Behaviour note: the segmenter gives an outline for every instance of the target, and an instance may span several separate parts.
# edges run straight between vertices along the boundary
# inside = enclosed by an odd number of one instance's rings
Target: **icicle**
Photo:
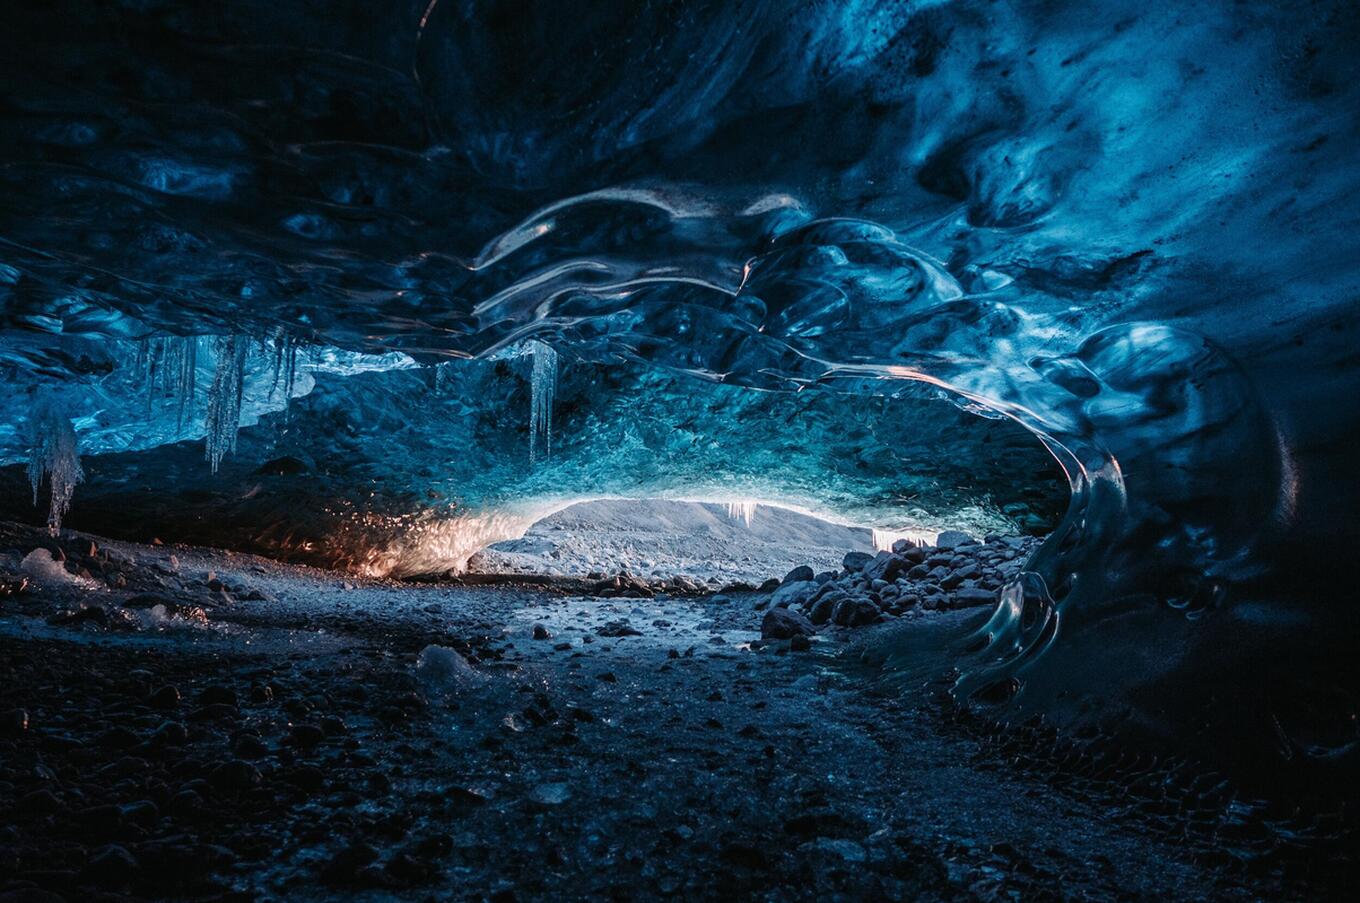
[[[553,348],[537,340],[527,342],[527,350],[532,357],[530,431],[530,462],[535,462],[539,456],[539,445],[541,440],[544,459],[551,456],[551,433],[552,413],[557,377],[557,353]]]
[[[48,477],[50,488],[50,503],[48,515],[48,531],[55,536],[59,531],[62,518],[69,509],[76,487],[83,479],[84,475],[79,460],[78,441],[71,420],[50,406],[44,406],[37,411],[33,419],[33,443],[27,471],[33,491],[33,499],[36,506],[40,487],[44,474]]]
[[[186,420],[192,419],[196,391],[198,338],[195,336],[180,338],[179,374],[177,380],[176,393],[178,401],[177,420],[177,435],[183,431]]]
[[[219,336],[214,339],[214,352],[216,360],[213,382],[209,392],[208,405],[205,420],[205,455],[214,473],[218,471],[222,457],[235,450],[240,419],[244,386],[244,373],[250,346],[248,339],[238,336]]]
[[[729,518],[743,520],[748,528],[750,527],[758,502],[746,500],[746,501],[727,502],[726,507]]]

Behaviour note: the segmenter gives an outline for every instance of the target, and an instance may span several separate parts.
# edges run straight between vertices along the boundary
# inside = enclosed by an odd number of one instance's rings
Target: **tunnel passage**
[[[147,517],[239,530],[240,540],[316,553],[317,532],[258,532],[220,510],[288,512],[326,486],[326,538],[360,535],[334,563],[392,573],[454,559],[528,515],[465,532],[409,519],[419,488],[374,478],[336,488],[306,456],[243,455],[254,440],[236,426],[265,414],[267,429],[290,430],[278,394],[247,346],[264,340],[285,365],[295,344],[373,358],[401,354],[427,372],[376,365],[394,386],[386,403],[325,410],[339,460],[368,461],[364,439],[435,419],[401,400],[427,392],[440,359],[505,355],[531,341],[594,367],[640,366],[777,398],[823,386],[853,397],[886,392],[889,380],[922,381],[1031,430],[1066,470],[1074,499],[1065,519],[983,633],[962,638],[963,694],[1011,685],[1014,705],[1053,708],[1065,691],[1135,703],[1153,729],[1211,722],[1262,763],[1306,770],[1355,760],[1348,734],[1357,678],[1343,663],[1357,617],[1322,576],[1329,559],[1355,544],[1356,316],[1355,8],[1323,2],[1305,17],[1271,4],[1209,4],[1193,24],[1173,9],[1132,2],[1027,6],[782,2],[651,6],[628,21],[644,39],[595,45],[602,10],[576,19],[564,5],[534,3],[525,30],[499,4],[342,4],[325,16],[284,4],[96,4],[76,1],[6,12],[0,265],[6,448],[34,444],[18,427],[58,410],[37,469],[74,485],[67,431],[166,457],[164,470],[129,477]],[[178,451],[181,398],[202,372],[208,409],[190,412],[224,481],[155,501],[202,450]],[[173,401],[120,391],[143,371],[107,346],[150,339],[176,349],[155,376]],[[293,500],[250,493],[257,480],[297,478]],[[1285,699],[1334,699],[1327,714],[1299,718]],[[77,519],[101,482],[92,463],[70,511]],[[195,335],[223,366],[189,366]]]

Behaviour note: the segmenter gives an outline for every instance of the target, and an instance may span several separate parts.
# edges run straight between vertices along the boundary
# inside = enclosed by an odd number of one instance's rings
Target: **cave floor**
[[[1069,793],[1030,771],[1016,769],[945,717],[933,694],[882,690],[854,656],[840,656],[854,632],[821,636],[809,652],[789,652],[784,642],[753,648],[760,617],[748,598],[599,599],[547,587],[420,585],[358,580],[241,555],[110,543],[104,548],[130,580],[127,593],[60,587],[0,599],[0,712],[9,712],[0,742],[0,900],[156,898],[308,899],[525,899],[677,897],[707,899],[1249,899],[1318,896],[1156,837],[1123,806]],[[53,612],[98,597],[107,606],[152,589],[180,602],[179,618],[134,607],[125,629],[104,616],[49,624]],[[447,670],[416,664],[431,644],[458,650],[475,662],[473,671]],[[24,731],[12,719],[20,707],[30,716]],[[533,639],[535,623],[552,637]]]

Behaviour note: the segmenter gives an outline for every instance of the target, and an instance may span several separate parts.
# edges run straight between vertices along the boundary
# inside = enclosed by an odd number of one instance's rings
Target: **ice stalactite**
[[[746,500],[746,501],[736,501],[726,503],[727,514],[730,518],[743,520],[746,526],[750,527],[758,502]]]
[[[147,393],[147,414],[151,415],[154,400],[159,396],[173,398],[177,401],[176,422],[176,433],[182,433],[186,424],[192,420],[196,390],[198,338],[194,336],[165,336],[150,338],[141,343],[138,355],[138,363]]]
[[[218,471],[222,457],[235,450],[241,413],[244,385],[244,373],[249,353],[249,341],[243,336],[219,336],[214,339],[215,372],[209,394],[205,425],[205,453],[214,473]]]
[[[82,481],[84,476],[79,459],[78,440],[71,420],[52,406],[44,406],[38,410],[32,420],[33,441],[28,468],[28,475],[33,491],[33,502],[37,505],[39,489],[45,474],[50,488],[50,503],[48,515],[48,529],[54,536],[59,532],[62,518],[69,509],[77,485]]]
[[[270,395],[272,399],[282,385],[285,403],[292,398],[297,372],[298,342],[286,333],[281,330],[273,341],[274,360]]]
[[[557,379],[557,353],[551,346],[536,340],[529,342],[526,349],[532,358],[531,381],[530,446],[530,460],[535,463],[540,457],[547,458],[551,453],[551,437],[552,411]]]

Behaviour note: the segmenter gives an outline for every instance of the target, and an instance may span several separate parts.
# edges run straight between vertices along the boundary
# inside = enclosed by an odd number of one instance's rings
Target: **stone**
[[[850,598],[838,603],[832,615],[833,622],[839,625],[849,627],[861,626],[873,623],[879,619],[880,612],[877,606],[870,600],[861,598]]]
[[[550,639],[552,635],[548,628],[543,623],[535,623],[532,628],[532,637],[536,640],[545,640]]]
[[[997,600],[997,593],[993,590],[973,587],[969,588],[962,588],[955,593],[954,600],[955,607],[970,607],[994,604]]]
[[[870,580],[882,580],[890,582],[907,569],[908,565],[906,561],[890,552],[883,551],[879,553],[863,570],[864,576]]]
[[[261,772],[248,762],[238,759],[226,762],[213,769],[209,776],[210,783],[219,790],[229,792],[240,792],[259,785],[263,779]]]
[[[761,635],[763,639],[790,639],[797,635],[812,635],[815,631],[815,627],[809,619],[800,613],[784,608],[772,608],[766,613],[761,626]]]
[[[846,572],[855,573],[861,571],[875,558],[868,553],[859,551],[852,551],[845,554],[842,561],[842,565]]]
[[[202,706],[220,705],[237,706],[237,698],[235,692],[229,688],[218,685],[213,685],[204,689],[200,694],[199,700]]]
[[[809,636],[799,633],[790,638],[790,650],[795,651],[808,651],[811,647],[811,642]]]
[[[959,546],[973,542],[973,538],[968,534],[964,532],[955,530],[948,530],[939,534],[935,543],[936,547],[942,550],[952,550]]]
[[[781,583],[782,584],[810,581],[815,580],[815,573],[811,567],[806,565],[802,565],[795,568],[786,574]]]
[[[830,621],[836,604],[843,596],[826,595],[820,598],[814,603],[807,615],[810,622],[815,625],[821,625]]]
[[[126,885],[138,871],[139,864],[135,857],[122,846],[112,844],[97,851],[90,859],[85,870],[85,877],[96,884],[105,887],[120,887]]]
[[[773,607],[783,608],[802,603],[819,589],[818,585],[810,579],[805,581],[787,582],[783,584],[772,594],[770,602]]]

